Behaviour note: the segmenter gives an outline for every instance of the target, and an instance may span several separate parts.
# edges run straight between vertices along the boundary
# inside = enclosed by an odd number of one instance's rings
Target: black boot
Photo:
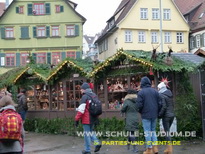
[[[100,149],[102,145],[96,145],[95,148],[94,152],[96,152],[100,151]]]
[[[91,154],[91,152],[88,152],[84,150],[83,149],[82,154]]]

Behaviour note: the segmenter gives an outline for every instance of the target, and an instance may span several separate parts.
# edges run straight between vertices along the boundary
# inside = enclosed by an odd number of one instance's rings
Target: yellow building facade
[[[99,47],[99,59],[105,59],[111,56],[116,53],[117,49],[122,48],[125,50],[138,50],[151,51],[155,47],[160,46],[157,48],[157,52],[161,52],[162,49],[164,52],[168,51],[168,45],[172,48],[173,51],[178,52],[188,52],[189,47],[188,42],[189,30],[189,26],[183,16],[178,9],[175,4],[172,0],[165,0],[161,1],[161,9],[160,8],[160,0],[123,0],[117,9],[114,15],[108,20],[107,25],[103,33],[96,42]],[[160,10],[161,10],[162,20],[162,40],[163,48],[161,47],[160,18]]]

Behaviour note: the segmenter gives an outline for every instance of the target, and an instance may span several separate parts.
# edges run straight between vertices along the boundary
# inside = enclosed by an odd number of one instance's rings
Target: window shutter
[[[0,66],[5,66],[5,53],[0,53]]]
[[[75,36],[79,36],[79,25],[75,25]]]
[[[62,52],[61,54],[62,60],[63,61],[66,57],[66,52]]]
[[[76,59],[81,59],[81,53],[82,52],[78,51],[76,53]]]
[[[60,12],[64,12],[64,6],[60,6]]]
[[[16,53],[16,66],[20,66],[20,53]]]
[[[51,64],[51,53],[48,52],[47,55],[47,64]]]
[[[35,64],[36,62],[36,53],[32,53],[32,57],[34,61]]]
[[[3,26],[1,29],[1,38],[4,39],[5,37],[5,28]]]
[[[197,44],[196,46],[197,40],[196,42],[197,37],[195,35],[194,40],[194,48],[196,48]]]
[[[19,7],[16,7],[16,13],[19,13]]]
[[[46,36],[49,37],[50,37],[50,26],[46,26]]]
[[[29,38],[29,28],[27,27],[21,27],[21,38]]]
[[[28,15],[33,15],[33,5],[31,4],[29,4],[27,5],[28,9],[27,7],[28,11],[27,9],[28,12]]]
[[[45,3],[46,14],[50,14],[50,3]]]
[[[37,37],[36,27],[33,27],[33,37]]]

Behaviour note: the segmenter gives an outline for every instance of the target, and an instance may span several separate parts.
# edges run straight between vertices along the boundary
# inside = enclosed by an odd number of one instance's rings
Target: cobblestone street
[[[29,132],[26,136],[25,141],[25,153],[28,154],[38,153],[41,154],[80,154],[83,149],[83,145],[84,143],[83,138],[77,137],[73,137],[65,135],[57,135],[41,134],[33,133]],[[174,146],[174,154],[204,154],[205,152],[204,153],[205,142],[199,141],[190,142],[182,142],[180,146]],[[127,151],[126,146],[108,145],[104,145],[98,153],[99,154],[125,154],[129,153],[131,154],[132,152]],[[144,146],[138,146],[139,148],[139,154],[143,154]],[[160,146],[159,149],[159,153],[163,153],[165,146]],[[94,149],[93,146],[92,149]]]

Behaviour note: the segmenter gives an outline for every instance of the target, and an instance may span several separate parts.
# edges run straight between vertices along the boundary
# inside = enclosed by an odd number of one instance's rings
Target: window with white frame
[[[15,66],[15,54],[13,53],[7,53],[5,56],[6,62],[6,66]]]
[[[42,64],[46,63],[46,53],[37,53],[37,63],[41,63]]]
[[[155,20],[159,19],[159,9],[155,8],[153,8],[152,11],[152,19]]]
[[[171,13],[170,9],[164,9],[163,12],[163,16],[164,20],[170,20],[171,18]]]
[[[60,52],[56,52],[52,53],[52,64],[57,65],[60,61],[61,57],[60,56]]]
[[[66,28],[66,32],[67,36],[74,36],[75,34],[75,26],[73,25],[67,25]]]
[[[151,31],[151,42],[154,43],[158,43],[158,32],[153,31],[152,33]]]
[[[14,28],[12,27],[6,27],[5,30],[5,37],[8,38],[14,38]]]
[[[132,42],[132,31],[130,30],[125,30],[125,42]]]
[[[145,37],[145,32],[143,31],[139,31],[138,34],[138,42],[141,43],[145,43],[146,42]]]
[[[46,35],[46,27],[44,26],[41,26],[37,27],[37,36],[40,37],[45,37]]]
[[[59,36],[59,26],[52,26],[52,36]]]
[[[148,19],[148,9],[146,8],[140,8],[140,15],[141,19]]]
[[[190,48],[193,49],[195,48],[194,39],[194,37],[190,37]]]
[[[21,65],[23,66],[27,64],[27,62],[29,54],[27,53],[21,53]]]
[[[165,32],[164,35],[164,40],[165,38],[164,42],[167,43],[171,43],[171,32]]]
[[[184,39],[183,41],[183,32],[177,32],[176,35],[177,39],[177,43],[183,43]]]
[[[33,10],[35,13],[35,15],[44,15],[45,13],[45,8],[44,3],[34,3],[33,9],[35,10]]]
[[[200,39],[200,35],[197,35],[196,38],[196,48],[199,48],[201,45]]]

